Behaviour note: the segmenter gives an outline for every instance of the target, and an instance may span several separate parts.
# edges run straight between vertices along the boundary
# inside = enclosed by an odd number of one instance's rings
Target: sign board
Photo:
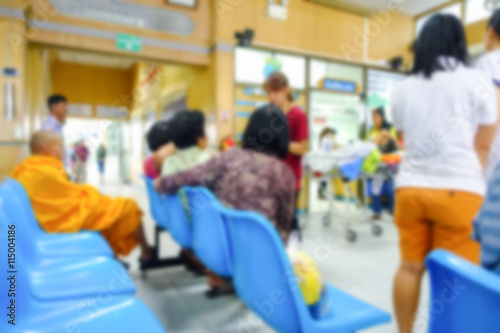
[[[18,75],[18,70],[15,68],[8,67],[4,67],[2,70],[3,76],[8,77],[17,77]]]
[[[116,37],[116,45],[117,49],[126,51],[135,52],[140,52],[142,48],[141,37],[139,36],[130,35],[126,34],[122,34],[118,33]]]
[[[108,106],[98,105],[97,108],[97,117],[116,118],[123,119],[127,118],[128,114],[128,110],[127,108],[122,106],[123,107]]]
[[[322,85],[321,85],[324,90],[347,93],[357,93],[358,89],[357,90],[357,85],[355,82],[349,81],[340,80],[328,78],[324,78],[322,82]]]
[[[146,29],[184,36],[189,35],[195,28],[195,24],[188,14],[155,6],[150,6],[123,0],[49,0],[55,9],[55,12],[59,15],[123,25],[141,29]],[[43,19],[37,24],[44,24]]]
[[[91,117],[93,113],[92,110],[92,105],[88,104],[81,104],[69,103],[68,106],[68,115],[73,116],[87,117]]]

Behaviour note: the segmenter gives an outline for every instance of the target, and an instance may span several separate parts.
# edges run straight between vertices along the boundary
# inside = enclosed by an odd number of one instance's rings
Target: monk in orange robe
[[[139,244],[141,248],[141,260],[146,261],[152,258],[153,253],[152,249],[147,243],[141,223],[142,212],[134,200],[123,198],[112,198],[100,194],[98,190],[92,186],[72,183],[67,178],[62,160],[63,154],[62,140],[59,135],[48,131],[39,131],[34,133],[30,141],[31,156],[24,160],[12,173],[12,177],[21,183],[27,192],[39,224],[48,233],[75,233],[83,230],[100,231],[103,237],[107,240],[114,252],[115,256],[126,256]]]

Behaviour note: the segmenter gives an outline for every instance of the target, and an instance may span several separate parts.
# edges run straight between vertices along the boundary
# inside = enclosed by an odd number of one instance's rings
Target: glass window
[[[363,91],[363,68],[358,66],[348,65],[337,63],[318,60],[312,60],[310,63],[310,86],[314,88],[320,88],[321,83],[323,79],[330,79],[343,80],[357,83],[358,91]]]
[[[465,24],[469,24],[485,19],[489,18],[492,14],[492,9],[488,8],[484,0],[466,0],[465,17]]]
[[[391,98],[393,90],[399,82],[405,78],[405,74],[372,69],[368,69],[367,98],[367,102],[366,100],[368,114],[366,116],[366,121],[370,126],[372,122],[369,112],[372,109],[380,107],[384,107],[386,110],[386,115],[389,121],[392,121]]]
[[[305,89],[305,79],[306,63],[305,58],[302,57],[245,48],[237,48],[235,58],[235,79],[237,83],[262,85],[268,75],[274,71],[282,71],[288,78],[292,88],[301,90]]]
[[[424,16],[420,18],[416,21],[416,36],[419,36],[418,35],[425,24],[428,20],[430,18],[435,14],[439,13],[444,14],[449,14],[454,15],[461,19],[462,17],[462,3],[457,3],[444,8],[431,14]]]

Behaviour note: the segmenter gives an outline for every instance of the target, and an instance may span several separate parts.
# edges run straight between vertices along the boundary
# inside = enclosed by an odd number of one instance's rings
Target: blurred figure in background
[[[320,142],[320,151],[327,154],[338,148],[338,144],[336,140],[336,134],[337,134],[336,130],[332,128],[327,127],[322,130],[319,138]],[[327,192],[327,181],[321,181],[318,190],[318,196],[322,199],[326,199],[327,195],[326,190]]]
[[[500,98],[500,8],[494,12],[494,13],[488,23],[488,27],[485,36],[485,46],[487,53],[478,60],[477,68],[490,76],[493,83]],[[495,169],[498,164],[500,164],[500,132],[497,128],[497,133],[490,153],[485,173],[488,180],[492,178]]]
[[[74,151],[76,159],[73,167],[74,173],[74,178],[76,183],[80,183],[82,184],[86,182],[87,171],[86,169],[87,165],[86,165],[90,152],[86,145],[84,140],[82,138],[77,144]]]
[[[369,139],[377,145],[382,154],[388,154],[396,152],[398,150],[397,139],[397,133],[393,125],[388,122],[386,118],[385,109],[382,107],[372,110],[372,116],[373,126],[369,132]]]
[[[257,109],[252,115],[243,137],[243,149],[235,148],[214,157],[205,163],[186,171],[158,179],[155,184],[158,191],[162,192],[175,193],[183,186],[204,186],[209,188],[223,203],[232,208],[257,212],[267,217],[270,222],[274,224],[285,245],[288,241],[294,212],[295,197],[293,191],[295,187],[294,174],[282,161],[288,154],[290,139],[290,134],[288,124],[281,110],[271,104]],[[320,317],[328,303],[322,281],[314,260],[295,250],[290,250],[295,273],[298,277],[300,287],[306,302],[311,308],[311,313],[316,317]],[[216,289],[222,287],[225,281],[211,274],[208,281],[209,285]]]
[[[291,168],[295,176],[295,188],[296,208],[301,188],[301,182],[303,174],[302,165],[302,156],[308,152],[309,148],[309,136],[308,119],[306,113],[298,106],[294,104],[294,97],[287,77],[282,72],[274,72],[269,75],[264,84],[264,88],[268,95],[270,103],[276,106],[284,112],[289,124],[291,141],[288,150],[288,154],[284,162]],[[301,240],[301,235],[300,228],[297,217],[294,215],[292,226],[294,233],[293,237],[297,238],[297,240]]]
[[[230,135],[226,137],[221,141],[220,151],[223,152],[227,151],[235,147],[236,144],[235,143],[231,136]]]
[[[48,97],[47,101],[47,105],[49,110],[49,116],[43,121],[40,129],[49,131],[53,132],[57,134],[63,138],[63,128],[66,123],[67,113],[68,113],[67,106],[67,100],[65,96],[57,94]],[[63,162],[65,166],[66,172],[71,175],[72,173],[72,166],[69,160],[69,156],[64,148],[63,155]]]
[[[39,131],[34,133],[30,141],[31,156],[24,160],[12,173],[12,177],[22,184],[28,195],[40,226],[48,233],[74,233],[83,230],[100,231],[103,237],[107,240],[114,252],[115,256],[127,256],[138,244],[141,248],[140,261],[156,260],[152,257],[154,252],[148,245],[143,231],[141,221],[142,213],[135,201],[124,198],[112,198],[101,195],[97,189],[91,186],[72,183],[67,179],[62,162],[63,151],[62,140],[59,135],[48,131]]]
[[[205,162],[211,157],[209,152],[206,150],[208,142],[205,133],[205,119],[204,115],[201,111],[196,110],[192,111],[184,111],[175,116],[171,123],[172,127],[171,132],[173,142],[175,145],[175,152],[170,156],[164,160],[162,168],[162,176],[171,174],[185,170]]]
[[[97,161],[100,177],[100,182],[103,183],[104,179],[107,150],[104,144],[105,143],[101,143],[98,148],[97,153]]]
[[[40,129],[54,132],[62,137],[63,131],[63,127],[66,123],[67,111],[67,100],[65,96],[61,95],[52,95],[48,97],[47,103],[50,114],[43,122]]]
[[[420,34],[415,45],[415,61],[411,76],[403,81],[394,91],[392,97],[394,126],[404,140],[406,152],[396,180],[396,197],[395,220],[400,238],[400,249],[402,261],[395,277],[394,288],[394,306],[400,332],[411,332],[419,301],[421,281],[425,269],[424,260],[433,249],[445,249],[475,263],[479,263],[479,245],[470,238],[473,230],[472,222],[480,208],[486,188],[483,171],[496,130],[497,115],[497,96],[491,81],[481,72],[467,68],[468,56],[464,30],[459,19],[451,15],[436,14],[427,21]]]
[[[160,176],[162,167],[164,161],[176,151],[172,141],[172,132],[170,123],[166,121],[161,121],[154,124],[148,132],[146,136],[146,139],[149,149],[152,153],[144,162],[143,168],[145,176],[151,179],[155,179]]]
[[[385,109],[381,107],[376,109],[372,110],[372,117],[373,125],[368,134],[368,139],[377,145],[381,154],[390,154],[395,152],[398,150],[397,137],[397,133],[393,125],[388,122],[386,118]],[[374,177],[368,184],[370,196],[372,202],[373,218],[375,220],[380,220],[382,216],[383,206],[382,200],[385,199],[387,209],[391,215],[393,214],[394,208],[394,186],[393,182],[380,178]]]

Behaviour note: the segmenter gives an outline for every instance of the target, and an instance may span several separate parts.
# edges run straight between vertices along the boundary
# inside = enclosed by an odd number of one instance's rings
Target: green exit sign
[[[141,50],[141,37],[127,34],[117,34],[116,41],[116,45],[117,49],[122,50],[134,52],[140,52]]]

